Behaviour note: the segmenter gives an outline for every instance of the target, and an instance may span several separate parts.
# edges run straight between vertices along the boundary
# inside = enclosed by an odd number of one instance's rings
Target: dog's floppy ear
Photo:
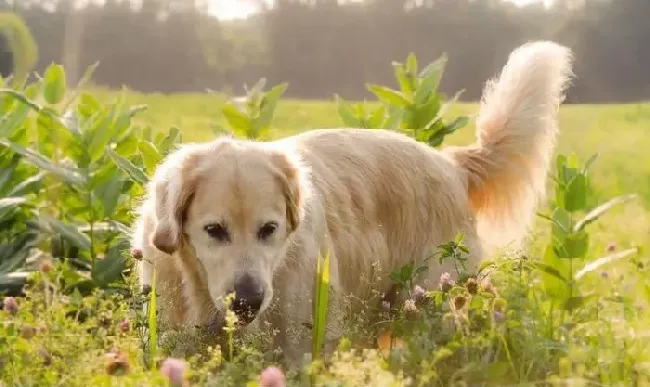
[[[278,152],[273,154],[273,164],[279,170],[278,179],[282,187],[285,198],[286,206],[286,216],[289,233],[296,230],[302,218],[302,203],[305,193],[302,188],[305,182],[302,170],[298,159],[287,153]]]
[[[151,237],[151,242],[157,249],[170,255],[179,250],[181,244],[185,214],[187,208],[193,196],[195,186],[193,172],[196,156],[188,146],[168,156],[167,160],[157,168],[156,174],[150,184],[150,190],[154,190],[155,200],[155,207],[157,222],[156,228]]]

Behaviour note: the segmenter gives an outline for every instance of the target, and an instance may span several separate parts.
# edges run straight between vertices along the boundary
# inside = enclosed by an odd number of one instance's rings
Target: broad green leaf
[[[146,140],[147,141],[151,141],[152,137],[152,130],[150,126],[146,126],[142,131],[142,139]]]
[[[30,111],[29,105],[23,103],[19,103],[7,114],[3,118],[0,122],[0,138],[5,138],[10,137],[19,126],[24,123]]]
[[[337,104],[337,108],[339,116],[345,125],[352,128],[356,128],[360,127],[359,121],[355,116],[349,103],[348,103],[342,98],[337,95],[335,97]]]
[[[543,262],[535,262],[534,265],[539,271],[547,294],[552,297],[558,299],[564,299],[570,296],[569,278],[571,278],[571,274],[569,269],[563,261],[556,256],[551,245],[548,245],[546,249],[543,260]]]
[[[44,86],[43,95],[45,99],[49,104],[54,105],[59,104],[64,99],[66,88],[66,78],[63,66],[54,64],[51,64],[46,70],[44,76]]]
[[[251,124],[250,119],[233,104],[224,104],[222,107],[222,112],[231,128],[237,133],[241,135],[245,135],[248,134]]]
[[[431,93],[436,91],[439,85],[447,60],[447,55],[443,55],[426,68],[422,75],[422,79],[415,92],[415,103],[420,104],[425,102]]]
[[[131,229],[124,224],[116,220],[109,220],[107,223],[111,225],[114,229],[125,235],[130,235],[132,231]]]
[[[91,271],[91,278],[99,286],[104,287],[120,279],[122,273],[126,267],[127,260],[122,256],[118,245],[110,247],[105,257],[101,259],[97,259],[94,264],[94,266]]]
[[[15,183],[16,170],[20,164],[20,160],[21,156],[14,154],[6,149],[2,149],[5,154],[0,154],[0,159],[2,163],[0,166],[0,193],[9,191]],[[20,196],[18,195],[5,195],[8,196]]]
[[[78,231],[77,226],[70,225],[48,215],[41,214],[39,217],[41,221],[45,223],[48,227],[47,231],[59,234],[79,248],[86,250],[90,250],[91,246],[90,240],[88,236]]]
[[[563,250],[566,256],[560,256],[560,258],[584,258],[587,252],[589,244],[589,234],[583,231],[567,235],[563,242]]]
[[[368,90],[372,92],[378,99],[385,103],[389,105],[399,106],[404,107],[412,104],[412,101],[402,93],[380,85],[368,84],[367,86]]]
[[[167,135],[158,146],[158,150],[162,155],[166,155],[176,144],[181,142],[181,130],[175,127],[171,127]]]
[[[262,102],[260,109],[260,113],[258,121],[258,126],[257,130],[260,131],[266,128],[270,125],[272,119],[278,102],[287,89],[288,85],[287,83],[283,83],[273,87],[270,91],[267,92]]]
[[[388,115],[383,125],[382,126],[387,129],[391,129],[393,130],[397,129],[399,125],[403,115],[404,110],[402,108],[395,106],[388,106],[387,111]]]
[[[381,128],[384,121],[386,117],[386,110],[385,105],[381,105],[374,111],[368,121],[368,128],[372,128],[374,129]]]
[[[410,53],[407,57],[406,64],[406,71],[414,77],[417,75],[418,67],[418,63],[416,55],[414,53]]]
[[[593,298],[593,295],[589,295],[587,296],[574,296],[570,297],[563,303],[562,308],[569,311],[574,310],[584,305],[589,299]]]
[[[427,142],[433,147],[439,147],[442,143],[447,135],[451,134],[457,130],[465,126],[469,123],[469,117],[462,116],[456,118],[453,122],[447,125],[442,127],[442,129],[436,131],[434,135],[429,138]]]
[[[435,117],[427,123],[426,128],[430,127],[445,116],[448,111],[457,101],[464,92],[464,89],[457,92],[452,99],[446,102],[438,111]],[[468,121],[469,123],[469,118]]]
[[[105,116],[98,119],[89,131],[87,131],[88,135],[87,150],[90,161],[94,162],[100,159],[104,154],[105,147],[109,144],[116,134],[112,125],[114,111],[109,115]]]
[[[118,168],[122,169],[124,171],[133,179],[140,184],[145,185],[148,181],[146,174],[140,169],[133,164],[127,159],[121,156],[116,153],[109,147],[106,148],[106,154],[114,161]]]
[[[27,281],[27,279],[31,273],[24,271],[14,271],[0,276],[0,288],[3,289],[3,292],[21,292],[25,285]]]
[[[564,207],[567,211],[571,212],[584,210],[586,205],[587,193],[587,188],[585,176],[581,174],[578,174],[572,179],[566,188],[565,194],[565,198]]]
[[[354,113],[356,117],[357,117],[361,120],[365,120],[366,115],[367,117],[366,110],[366,102],[364,101],[363,103],[359,103],[352,105],[351,105],[354,109]],[[360,122],[361,127],[363,123],[364,122]]]
[[[27,202],[27,199],[23,197],[5,197],[0,199],[0,221],[3,221],[17,209],[21,206]]]
[[[134,154],[138,150],[138,146],[139,142],[136,136],[130,136],[125,139],[117,144],[115,150],[116,153],[122,156],[130,156]]]
[[[554,209],[552,216],[553,220],[552,233],[553,236],[561,240],[567,235],[571,232],[571,214],[562,208],[558,207]]]
[[[581,279],[586,275],[608,264],[631,256],[639,252],[638,248],[632,248],[614,254],[597,259],[589,263],[583,268],[576,273],[574,278],[577,281]]]
[[[468,125],[470,121],[470,118],[466,116],[461,116],[456,118],[452,121],[452,122],[444,126],[444,131],[446,134],[450,134]]]
[[[413,80],[413,76],[409,77],[406,73],[403,65],[399,63],[393,63],[394,73],[395,77],[399,84],[402,92],[406,95],[411,97],[414,89]]]
[[[434,116],[435,117],[441,106],[441,100],[434,95],[431,95],[429,99],[425,103],[416,105],[412,105],[406,108],[413,112],[409,126],[414,129],[426,129],[428,124]]]
[[[100,104],[97,100],[92,94],[85,92],[80,95],[80,101],[77,106],[77,116],[88,118],[98,113],[102,108]]]
[[[636,194],[629,194],[614,198],[594,209],[589,212],[584,218],[577,222],[574,226],[574,232],[578,232],[583,230],[587,225],[597,220],[604,214],[611,209],[616,206],[624,203],[636,198]]]
[[[15,196],[24,195],[25,193],[34,191],[36,185],[40,184],[45,175],[45,172],[39,172],[38,174],[30,177],[22,181],[17,185],[12,188],[8,195],[9,196]]]
[[[28,99],[25,95],[15,90],[7,89],[0,89],[0,94],[8,94],[15,98],[19,101],[32,109],[37,112],[41,110],[41,107],[37,104]]]
[[[34,246],[37,238],[37,234],[31,230],[15,236],[7,243],[0,244],[0,273],[7,274],[23,267],[29,255],[30,251]]]
[[[25,157],[26,160],[44,170],[64,179],[65,180],[71,183],[84,183],[85,181],[84,177],[74,169],[69,167],[55,166],[51,160],[35,151],[12,142],[0,139],[0,146],[4,146]]]
[[[147,105],[137,105],[130,108],[127,112],[120,115],[113,126],[112,131],[116,137],[122,138],[123,134],[131,127],[131,119],[137,115],[149,109]],[[150,128],[143,133],[143,138],[150,142],[151,138]]]
[[[95,63],[86,68],[81,78],[72,92],[72,96],[70,97],[68,101],[63,108],[63,112],[64,111],[68,110],[69,106],[76,100],[81,90],[83,90],[87,84],[91,79],[94,72],[99,65],[99,61],[96,61]]]
[[[120,178],[120,174],[116,174],[104,184],[98,187],[94,192],[101,201],[103,210],[103,218],[109,218],[113,216],[113,212],[117,206],[119,198],[121,194],[123,184]]]
[[[158,165],[162,159],[162,157],[156,148],[153,144],[145,140],[141,140],[138,145],[141,154],[146,168],[149,173],[153,173]]]

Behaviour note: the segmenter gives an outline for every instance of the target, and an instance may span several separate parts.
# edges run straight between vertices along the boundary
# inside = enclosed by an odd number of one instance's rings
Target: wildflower
[[[461,309],[465,306],[467,302],[467,298],[465,296],[459,295],[454,298],[454,306],[456,310],[460,310]]]
[[[259,382],[259,387],[285,387],[286,385],[285,377],[282,371],[278,368],[274,366],[271,366],[264,369],[260,375]]]
[[[490,282],[486,282],[483,286],[483,290],[486,292],[491,294],[496,297],[498,294],[496,289],[492,283]]]
[[[28,325],[23,325],[20,330],[20,336],[28,340],[35,336],[37,330],[33,327]]]
[[[186,380],[184,375],[187,365],[183,360],[172,358],[167,358],[163,363],[161,367],[161,373],[167,377],[172,387],[182,387],[186,385]]]
[[[426,292],[423,288],[418,285],[416,285],[413,290],[413,299],[414,297],[415,301],[419,301],[424,298],[426,297]]]
[[[478,292],[478,284],[475,278],[469,278],[465,284],[465,286],[470,294],[473,295],[477,294]]]
[[[448,272],[446,272],[441,275],[440,280],[440,289],[444,292],[446,292],[450,290],[455,284],[455,282],[451,276]]]
[[[52,270],[53,266],[52,261],[48,259],[42,259],[39,265],[39,271],[43,273],[48,273]]]
[[[608,252],[614,252],[617,248],[617,244],[615,242],[611,242],[607,245],[606,250]]]
[[[404,303],[404,311],[408,313],[413,313],[417,312],[417,308],[414,300],[412,299],[407,299]]]
[[[143,252],[141,249],[137,248],[131,248],[130,252],[132,257],[136,259],[142,259],[143,257]]]
[[[494,321],[496,324],[500,324],[504,322],[505,320],[505,315],[503,312],[499,311],[494,311],[493,313],[493,317]]]
[[[127,374],[130,370],[130,365],[127,357],[124,353],[117,349],[113,349],[105,355],[105,369],[107,374],[112,375],[122,375]]]
[[[52,357],[48,351],[44,348],[40,348],[39,351],[39,355],[43,361],[43,363],[46,367],[47,366],[51,365],[52,361]]]
[[[385,300],[381,303],[383,309],[386,311],[390,311],[391,307],[391,305],[389,301]]]
[[[123,333],[128,333],[130,330],[130,321],[127,319],[123,319],[118,325],[119,331]]]
[[[16,314],[18,311],[18,304],[15,298],[11,297],[5,297],[3,301],[3,310],[11,314]]]

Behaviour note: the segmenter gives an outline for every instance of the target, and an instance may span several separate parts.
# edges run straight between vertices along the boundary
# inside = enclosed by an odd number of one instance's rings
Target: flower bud
[[[13,297],[5,297],[3,301],[3,310],[11,314],[16,314],[18,311],[18,304],[15,298]]]
[[[186,385],[185,372],[187,365],[183,360],[172,358],[167,358],[163,363],[161,367],[161,373],[167,377],[172,387],[182,387]]]
[[[283,373],[278,367],[270,366],[263,370],[260,376],[259,387],[285,387],[286,385],[285,377]]]

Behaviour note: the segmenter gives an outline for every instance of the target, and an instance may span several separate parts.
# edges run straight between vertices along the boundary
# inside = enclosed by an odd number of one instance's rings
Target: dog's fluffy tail
[[[479,231],[488,244],[518,243],[534,220],[536,205],[544,198],[547,173],[555,143],[557,128],[557,112],[571,77],[572,54],[569,49],[552,42],[542,41],[525,44],[511,53],[499,78],[488,82],[484,92],[477,124],[477,144],[467,147],[449,149],[454,159],[467,171],[470,205],[477,215]]]

